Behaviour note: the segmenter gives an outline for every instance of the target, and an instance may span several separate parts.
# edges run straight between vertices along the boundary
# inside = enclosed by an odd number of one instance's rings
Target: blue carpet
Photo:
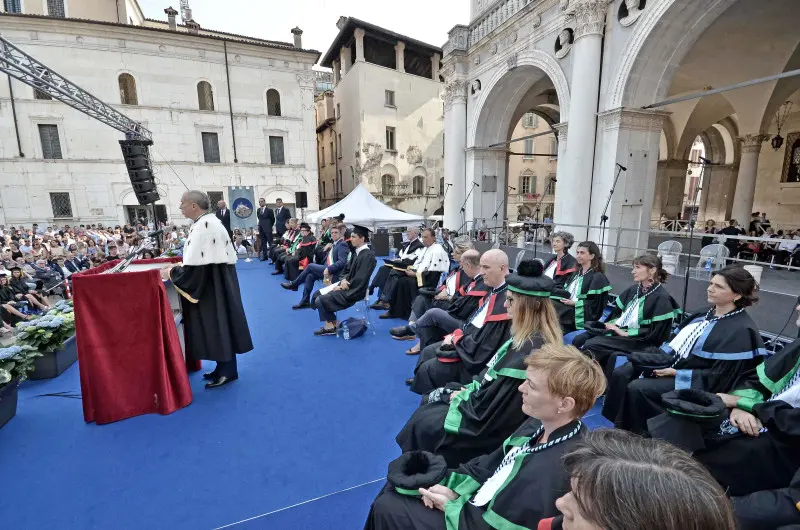
[[[403,380],[411,375],[416,359],[402,354],[411,343],[391,341],[387,330],[400,322],[373,319],[378,333],[353,341],[311,335],[320,324],[315,310],[291,311],[290,306],[299,300],[299,294],[282,290],[268,265],[257,262],[238,264],[243,300],[256,350],[239,357],[240,381],[216,391],[205,391],[201,373],[191,375],[194,403],[170,416],[147,415],[103,426],[84,424],[80,399],[41,396],[62,391],[80,396],[78,366],[74,366],[55,380],[25,382],[21,388],[17,416],[0,431],[0,469],[6,479],[0,502],[3,529],[211,529],[235,523],[235,530],[361,529],[370,504],[383,482],[354,487],[384,477],[388,462],[399,454],[393,438],[419,403],[419,397],[409,392]],[[596,405],[586,416],[590,428],[609,426]],[[355,315],[354,309],[339,314],[343,317]]]

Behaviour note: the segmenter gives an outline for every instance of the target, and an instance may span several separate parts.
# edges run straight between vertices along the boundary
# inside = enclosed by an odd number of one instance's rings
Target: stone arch
[[[734,164],[736,159],[736,152],[737,142],[734,142],[731,132],[728,127],[727,127],[721,123],[717,123],[711,126],[715,130],[723,144],[724,148],[725,157],[722,163],[729,165]]]

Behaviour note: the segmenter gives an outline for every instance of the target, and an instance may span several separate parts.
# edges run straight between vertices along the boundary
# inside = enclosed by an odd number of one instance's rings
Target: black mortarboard
[[[309,224],[304,222],[300,224],[300,228],[302,229],[311,230],[311,228]]]
[[[525,260],[520,263],[516,272],[508,276],[506,280],[510,291],[527,296],[533,296],[549,298],[554,288],[554,281],[543,274],[544,268],[540,261],[534,260]]]
[[[341,220],[339,221],[343,221],[345,219],[345,215],[344,213],[340,213],[339,215],[334,218]]]
[[[366,240],[368,241],[369,239],[370,230],[368,228],[358,225],[353,225],[353,229],[352,232],[362,237]]]
[[[648,420],[648,431],[652,437],[664,440],[690,452],[705,448],[705,434],[718,430],[727,409],[721,398],[715,394],[693,389],[683,389],[668,392],[662,395],[662,403],[665,408],[665,413]]]
[[[18,270],[22,270],[18,265],[14,264],[7,268],[7,270],[11,271]]]
[[[414,451],[405,453],[388,465],[387,481],[395,488],[397,492],[406,495],[419,496],[418,488],[427,488],[440,483],[447,473],[447,465],[443,457],[424,451]]]

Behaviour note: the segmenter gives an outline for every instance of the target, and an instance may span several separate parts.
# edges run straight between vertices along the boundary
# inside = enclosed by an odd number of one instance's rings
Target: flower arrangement
[[[0,348],[0,389],[13,380],[18,378],[20,382],[25,380],[30,372],[34,369],[34,359],[43,355],[35,348],[24,345],[14,345],[4,348]]]
[[[17,344],[30,347],[41,353],[51,353],[61,348],[66,340],[74,334],[75,330],[74,312],[71,300],[61,300],[45,314],[37,319],[20,322],[16,326],[20,331],[17,337]]]

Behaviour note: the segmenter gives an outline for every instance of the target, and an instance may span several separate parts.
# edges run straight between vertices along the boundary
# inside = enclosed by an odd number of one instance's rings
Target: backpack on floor
[[[346,340],[362,337],[367,329],[368,325],[366,319],[359,319],[351,317],[341,322],[337,331],[337,335],[342,337]]]

